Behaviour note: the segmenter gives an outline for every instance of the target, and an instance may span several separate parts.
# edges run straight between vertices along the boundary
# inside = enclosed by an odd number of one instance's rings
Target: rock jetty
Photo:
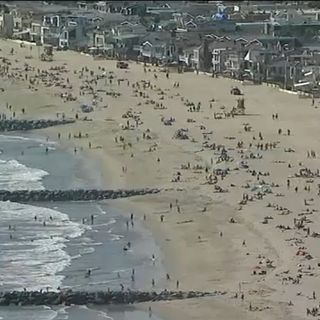
[[[0,306],[19,305],[46,305],[50,306],[63,304],[66,305],[85,305],[92,304],[99,305],[122,304],[130,304],[146,302],[178,300],[222,295],[226,293],[220,291],[208,292],[190,291],[186,292],[178,291],[169,291],[165,290],[159,293],[155,292],[131,291],[104,291],[92,292],[67,290],[69,291],[53,292],[31,291],[17,291],[0,293]]]
[[[50,120],[43,119],[37,120],[18,120],[14,119],[10,120],[2,120],[4,119],[0,120],[0,132],[11,131],[24,131],[28,130],[41,129],[53,126],[68,124],[73,123],[76,121],[72,119]]]
[[[59,201],[89,201],[109,199],[123,198],[142,195],[159,193],[161,190],[157,188],[141,188],[143,189],[121,190],[98,190],[94,189],[90,190],[84,190],[80,189],[76,190],[15,190],[17,191],[0,190],[0,201],[8,201],[24,203],[29,202],[36,202]]]

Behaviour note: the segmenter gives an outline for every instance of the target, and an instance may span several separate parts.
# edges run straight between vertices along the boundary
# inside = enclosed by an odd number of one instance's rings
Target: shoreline
[[[66,203],[29,203],[34,207],[45,209],[46,208],[59,211],[59,213],[66,214],[69,216],[70,221],[76,222],[81,220],[81,214],[84,212],[90,212],[94,213],[93,206],[95,206],[96,204],[94,203],[79,204],[79,207],[75,204]],[[57,153],[61,159],[65,158],[64,155],[67,151],[62,148],[60,144],[53,140],[46,141],[46,138],[42,135],[33,131],[31,134],[24,135],[23,131],[13,135],[9,134],[9,137],[16,137],[17,141],[28,139],[28,145],[39,144],[37,153],[41,152],[41,144],[47,144],[52,145],[54,144],[56,148],[53,152]],[[105,216],[111,221],[107,221],[106,225],[113,220],[112,216],[118,216],[117,220],[122,221],[123,225],[127,215],[123,212],[115,212],[111,202],[107,201],[108,204],[106,208],[103,206],[103,202],[97,202],[97,205],[97,206],[101,207],[101,211],[104,210],[108,211],[109,214]],[[144,239],[151,243],[151,237],[147,234],[148,230],[140,227],[140,223],[138,220],[136,223],[135,232],[138,236],[138,240],[137,246],[140,247],[140,242],[139,238]],[[73,261],[74,255],[72,251],[74,252],[74,249],[71,250],[70,245],[76,244],[80,240],[69,240],[70,242],[64,250],[68,253],[71,258],[71,264],[76,264],[70,269],[79,268],[85,264],[82,262]],[[68,270],[70,266],[66,266],[63,271],[57,273],[56,276],[58,277],[63,276],[62,285],[68,287],[68,279],[64,278],[70,276],[72,272]],[[29,168],[36,168],[31,158],[25,156],[30,155],[30,153],[25,153],[23,157],[20,157],[19,162],[20,163],[27,166]],[[94,164],[95,170],[97,169],[96,164],[92,159],[86,158],[87,161],[86,166],[85,174],[81,174],[81,179],[84,180],[86,179],[85,175],[92,175],[93,169],[89,171],[87,169]],[[50,169],[52,167],[47,163],[52,162],[50,155],[45,155],[43,150],[43,157],[47,157],[48,161],[41,169],[49,173],[47,179],[54,178]],[[131,308],[133,309],[125,312],[129,312],[128,316],[134,316],[139,313],[138,308]],[[9,159],[16,159],[13,153],[4,152]],[[80,163],[74,167],[74,172],[78,172],[79,168],[81,169],[82,165]],[[94,312],[98,313],[100,311],[93,306],[91,306],[91,310],[90,312],[94,313]],[[148,313],[147,311],[141,314],[140,312],[141,317],[147,319]],[[139,283],[139,287],[143,288],[147,288],[147,283]],[[96,239],[91,246],[91,247],[99,244],[99,240]],[[137,277],[141,278],[139,267],[137,265]],[[70,207],[74,207],[75,214],[71,214]],[[74,162],[82,162],[83,159],[76,158]],[[4,319],[7,319],[6,309],[0,310],[6,315]],[[99,225],[101,218],[97,215],[96,219]],[[158,279],[158,271],[155,271],[154,277]],[[82,238],[89,235],[85,235],[89,231],[85,231],[85,234],[80,236]],[[19,152],[18,146],[13,149]],[[112,284],[112,286],[114,289],[116,284]],[[44,185],[46,186],[48,184],[48,180]],[[21,142],[19,146],[21,145],[23,149],[23,145]],[[71,153],[69,157],[74,157]],[[110,251],[110,246],[106,248]],[[87,258],[92,259],[90,257],[90,253]],[[140,256],[139,251],[136,255]],[[49,181],[49,185],[53,184]],[[117,315],[115,315],[115,319],[117,319]],[[29,152],[34,153],[34,150]],[[34,158],[36,155],[31,156]],[[23,161],[27,159],[28,158],[28,161]],[[89,242],[87,246],[90,246]],[[80,278],[81,278],[81,273],[79,278]]]

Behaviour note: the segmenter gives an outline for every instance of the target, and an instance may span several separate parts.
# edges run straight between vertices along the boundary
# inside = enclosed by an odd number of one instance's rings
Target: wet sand
[[[56,52],[52,63],[40,62],[34,52],[34,59],[24,60],[29,48],[22,48],[7,41],[1,41],[2,49],[1,55],[19,61],[12,66],[20,68],[25,61],[36,69],[28,75],[37,74],[37,68],[44,69],[65,64],[69,71],[60,74],[65,85],[73,85],[70,89],[59,86],[46,86],[42,80],[30,86],[22,74],[22,78],[9,87],[8,80],[1,81],[3,106],[1,110],[9,116],[11,111],[5,108],[5,101],[12,105],[18,118],[57,117],[56,113],[65,113],[66,117],[78,117],[76,124],[40,130],[56,140],[59,131],[61,144],[69,150],[98,159],[103,177],[110,187],[161,187],[167,190],[158,195],[118,200],[112,203],[141,217],[146,216],[145,225],[152,233],[164,254],[164,263],[171,279],[165,286],[174,289],[178,280],[180,289],[227,290],[226,297],[187,302],[160,303],[152,307],[169,319],[206,319],[214,315],[223,319],[243,318],[250,319],[301,319],[307,317],[307,308],[316,316],[318,303],[319,273],[317,245],[320,226],[317,210],[319,204],[317,168],[319,121],[318,100],[313,107],[310,99],[302,99],[270,87],[245,85],[226,79],[216,79],[203,75],[170,73],[167,79],[166,74],[151,66],[144,72],[143,64],[130,63],[129,70],[116,69],[114,61],[95,61],[90,57],[71,52]],[[228,113],[241,97],[245,99],[246,115],[226,118],[224,112]],[[79,110],[80,103],[92,103],[94,97],[83,89],[83,85],[91,86],[96,94],[94,112],[85,114]],[[188,140],[172,139],[176,131],[182,128],[187,129]],[[78,101],[66,102],[56,95],[62,92],[71,93]],[[239,97],[229,94],[232,86],[238,86],[244,95]],[[197,107],[200,101],[200,110],[190,112],[185,103],[187,99]],[[129,121],[129,130],[123,130],[129,119],[122,116],[131,109],[132,117]],[[109,78],[91,81],[98,73],[102,77],[113,75],[112,84]],[[171,117],[175,119],[171,126],[163,124]],[[89,69],[79,78],[79,73],[85,65]],[[18,51],[12,56],[8,55],[12,46]],[[80,121],[85,115],[93,121]],[[121,94],[116,97],[109,96],[110,92]],[[81,131],[83,138],[74,138]],[[174,82],[179,82],[179,88],[174,87]],[[147,81],[145,89],[141,80]],[[315,151],[315,157],[311,157],[311,151]],[[61,81],[51,79],[48,83]]]

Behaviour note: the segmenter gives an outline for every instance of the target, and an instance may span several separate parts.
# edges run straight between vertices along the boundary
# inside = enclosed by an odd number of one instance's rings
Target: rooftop
[[[137,34],[123,34],[125,35],[113,36],[113,39],[120,40],[131,39],[138,38],[141,36]]]

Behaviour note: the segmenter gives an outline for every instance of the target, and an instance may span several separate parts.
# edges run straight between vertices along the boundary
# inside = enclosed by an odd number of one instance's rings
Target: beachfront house
[[[58,15],[44,15],[42,21],[39,27],[39,23],[32,23],[30,37],[31,35],[31,41],[37,42],[40,35],[40,40],[41,44],[49,44],[57,47],[64,48],[76,49],[81,47],[85,47],[88,43],[88,37],[86,34],[88,20],[82,16],[76,16],[68,15],[64,16]]]
[[[108,41],[111,37],[111,35],[109,31],[97,29],[93,31],[93,46],[99,48],[104,48],[106,45]]]
[[[10,38],[13,36],[14,30],[14,16],[10,13],[3,13],[0,18],[1,35],[6,38]]]
[[[247,42],[247,40],[243,38],[232,39],[228,37],[223,37],[215,36],[214,40],[209,46],[210,50],[212,54],[212,71],[216,74],[223,74],[227,69],[227,63],[229,56],[240,50]],[[232,63],[231,64],[233,68],[232,61],[228,61]]]
[[[201,38],[199,36],[198,32],[190,32],[192,31],[185,33],[178,33],[177,32],[175,41],[178,58],[178,60],[180,64],[188,67],[192,67],[193,63],[195,63],[194,58],[193,60],[194,54],[194,50],[197,50],[200,46],[202,42]]]
[[[30,34],[30,41],[33,42],[41,42],[42,32],[43,34],[42,25],[40,21],[35,21],[31,23]]]
[[[176,46],[173,38],[173,34],[169,32],[150,32],[149,34],[141,39],[140,52],[140,57],[145,61],[156,61],[165,63],[175,61],[177,61],[176,50]]]
[[[137,49],[138,44],[139,45],[141,37],[140,35],[136,34],[128,33],[130,34],[125,34],[117,36],[112,36],[110,42],[114,47],[115,54],[118,58],[123,59],[132,59],[136,60],[138,57],[139,53],[139,49]]]
[[[192,65],[192,59],[194,51],[197,47],[189,47],[185,49],[180,51],[178,54],[179,64],[189,67],[193,66]]]
[[[14,30],[14,16],[7,5],[3,4],[0,4],[0,32],[2,37],[8,38],[12,37]]]
[[[273,83],[277,83],[282,86],[282,87],[287,88],[289,83],[293,81],[293,71],[292,67],[286,58],[278,57],[280,58],[275,59],[265,66],[266,70],[266,80],[271,82]]]
[[[283,67],[281,62],[284,56],[293,51],[301,47],[301,43],[295,37],[275,37],[265,36],[263,37],[257,38],[250,41],[243,39],[240,45],[235,45],[229,53],[225,62],[226,70],[224,71],[232,77],[241,78],[248,78],[252,80],[260,82],[266,80],[267,78],[278,77],[278,71]],[[267,71],[268,67],[275,61],[275,69]]]
[[[225,62],[225,67],[224,74],[233,78],[238,78],[239,80],[242,76],[244,68],[244,61],[245,53],[243,49],[235,47],[229,52]]]
[[[162,41],[162,42],[158,41],[152,42],[146,41],[142,43],[140,51],[140,55],[144,58],[145,61],[150,61],[150,62],[154,60],[162,62],[168,62],[173,61],[174,53],[175,50],[173,45]]]

